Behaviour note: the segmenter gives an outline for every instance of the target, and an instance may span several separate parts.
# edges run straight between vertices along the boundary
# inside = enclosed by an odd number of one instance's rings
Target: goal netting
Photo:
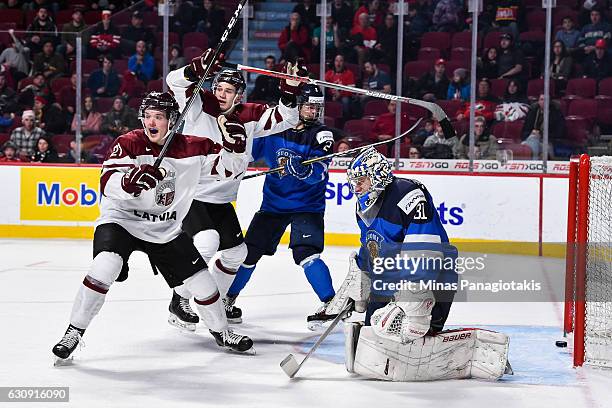
[[[582,154],[579,161],[572,161],[570,165],[570,178],[568,220],[568,239],[566,272],[565,333],[573,332],[574,342],[574,366],[586,364],[604,367],[612,367],[612,157],[590,157]]]

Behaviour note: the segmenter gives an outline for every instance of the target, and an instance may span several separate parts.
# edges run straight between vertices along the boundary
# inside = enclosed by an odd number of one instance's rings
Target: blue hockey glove
[[[285,171],[289,174],[299,179],[299,180],[303,180],[307,178],[312,174],[313,170],[312,166],[306,165],[300,163],[305,160],[300,156],[293,156],[285,163]]]

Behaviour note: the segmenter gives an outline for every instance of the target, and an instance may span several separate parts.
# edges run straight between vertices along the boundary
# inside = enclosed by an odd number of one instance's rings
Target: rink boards
[[[433,171],[422,169],[396,172],[396,176],[417,179],[426,185],[432,195],[442,222],[452,240],[456,242],[466,241],[498,243],[501,251],[508,242],[514,242],[513,253],[520,247],[528,254],[539,251],[558,256],[562,254],[561,242],[565,241],[567,212],[567,176],[563,174],[551,174],[499,172],[479,172],[470,174],[454,171]],[[0,177],[3,181],[3,191],[0,195],[0,237],[49,238],[90,238],[93,234],[93,226],[98,213],[100,167],[42,166],[0,166]],[[354,212],[355,200],[350,190],[343,170],[331,170],[326,190],[326,204],[325,225],[327,245],[357,245],[358,233]],[[243,181],[236,205],[241,225],[246,229],[253,213],[260,208],[264,177]]]

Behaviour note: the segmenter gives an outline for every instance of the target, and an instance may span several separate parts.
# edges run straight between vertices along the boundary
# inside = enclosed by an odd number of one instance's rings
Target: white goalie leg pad
[[[363,322],[345,322],[344,326],[345,342],[345,365],[347,372],[354,373],[354,367],[355,355],[360,331],[363,326]]]
[[[365,312],[367,305],[367,301],[370,294],[370,288],[371,282],[367,272],[363,271],[358,267],[356,259],[357,255],[356,252],[352,252],[349,258],[349,271],[345,279],[326,309],[326,314],[334,315],[339,313],[344,310],[349,300],[352,299],[355,305],[355,311],[360,313]]]
[[[118,254],[109,252],[101,252],[93,260],[89,271],[78,291],[73,305],[70,319],[70,323],[78,328],[85,329],[88,327],[92,320],[98,313],[104,303],[107,291],[120,273],[123,265],[123,260]]]
[[[240,245],[221,251],[219,257],[214,261],[210,267],[213,272],[213,274],[222,297],[226,296],[227,292],[235,277],[238,269],[247,257],[248,251],[247,247],[245,243],[241,243]]]
[[[191,277],[187,279],[184,283],[189,291],[193,294],[197,311],[205,325],[210,329],[217,332],[227,329],[228,325],[225,312],[216,283],[207,269],[203,269]]]
[[[193,242],[198,251],[207,264],[209,264],[212,258],[218,250],[220,239],[219,235],[217,231],[212,229],[201,231],[193,236]]]
[[[371,320],[373,330],[378,336],[402,343],[407,343],[423,337],[428,331],[430,327],[431,317],[431,312],[435,303],[433,292],[429,290],[423,290],[419,291],[402,291],[401,297],[403,301],[393,302],[389,303],[384,307],[375,311],[372,315]]]
[[[506,368],[509,345],[509,337],[504,334],[481,329],[464,329],[441,332],[434,336],[426,336],[410,343],[404,344],[377,336],[372,327],[365,327],[361,329],[355,356],[354,371],[365,377],[391,381],[422,381],[475,378],[494,380],[501,378]]]

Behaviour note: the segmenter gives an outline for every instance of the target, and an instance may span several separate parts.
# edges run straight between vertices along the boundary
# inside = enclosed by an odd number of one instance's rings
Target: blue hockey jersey
[[[264,184],[261,211],[280,213],[303,212],[325,212],[325,192],[328,179],[328,161],[313,163],[313,172],[308,178],[301,180],[284,172],[267,175]],[[323,125],[316,125],[298,130],[290,129],[276,135],[255,139],[253,143],[252,155],[254,160],[264,159],[269,168],[284,166],[288,159],[293,156],[299,155],[305,160],[330,154],[333,146],[333,133]]]
[[[385,190],[374,205],[367,212],[362,213],[357,206],[357,220],[361,233],[360,240],[361,244],[358,261],[361,269],[368,271],[372,281],[372,293],[383,296],[391,296],[396,292],[385,283],[397,283],[403,281],[411,281],[415,282],[430,280],[443,281],[456,280],[453,266],[457,256],[456,249],[450,244],[437,212],[431,196],[425,187],[419,181],[399,178],[394,178],[392,182]],[[423,259],[443,258],[437,262],[403,262],[398,269],[395,263],[388,267],[382,265],[383,260],[404,256],[417,258],[424,255]],[[450,259],[452,264],[444,263],[443,259]],[[449,274],[449,265],[453,269]]]

